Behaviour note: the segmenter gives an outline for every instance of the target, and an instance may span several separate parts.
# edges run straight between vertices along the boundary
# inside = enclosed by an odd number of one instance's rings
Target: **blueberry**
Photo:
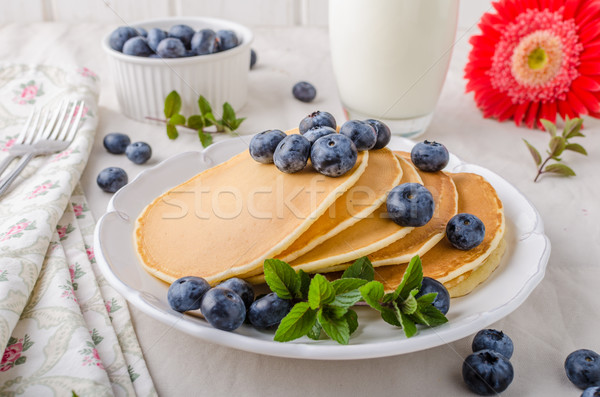
[[[229,289],[216,287],[206,292],[202,300],[201,307],[201,311],[206,320],[214,327],[221,330],[232,331],[241,326],[245,319],[246,313],[246,308],[241,297]]]
[[[255,50],[253,49],[251,49],[250,67],[250,69],[253,69],[257,61],[257,54]]]
[[[154,52],[156,52],[158,47],[159,43],[166,38],[167,38],[167,33],[161,29],[156,28],[152,28],[148,33],[147,39],[148,45]]]
[[[153,51],[148,45],[147,41],[144,37],[140,36],[135,37],[131,38],[124,44],[123,49],[123,54],[137,56],[147,57],[153,53]]]
[[[190,27],[186,25],[181,24],[175,25],[170,28],[168,32],[168,37],[179,39],[184,45],[187,49],[191,49],[191,42],[192,38],[196,32]]]
[[[443,284],[436,280],[432,278],[428,277],[423,277],[422,284],[421,288],[415,297],[416,298],[431,293],[437,293],[437,295],[433,302],[433,306],[445,315],[448,312],[450,304],[450,296],[448,291]]]
[[[501,354],[491,350],[482,350],[469,355],[463,362],[462,372],[463,380],[471,391],[480,395],[494,395],[502,392],[507,389],[514,377],[514,370],[509,360]]]
[[[254,301],[254,291],[251,285],[247,282],[241,279],[237,278],[232,278],[220,283],[217,287],[227,288],[231,290],[241,297],[245,305],[247,310]]]
[[[514,349],[513,343],[510,337],[509,337],[501,331],[490,329],[485,329],[478,332],[475,336],[472,343],[472,348],[473,352],[487,349],[495,351],[510,359],[512,356]]]
[[[238,46],[239,42],[238,38],[234,31],[230,30],[218,30],[217,34],[219,42],[220,51],[225,51],[233,48]]]
[[[167,38],[162,40],[159,44],[157,48],[157,53],[160,57],[165,58],[175,58],[184,57],[186,53],[185,45],[178,39],[174,38]]]
[[[600,387],[598,386],[594,387],[592,387],[586,388],[582,394],[581,393],[581,397],[600,397]]]
[[[425,140],[424,142],[418,143],[415,145],[411,151],[411,160],[413,163],[419,170],[427,172],[433,172],[442,170],[449,162],[449,153],[445,146],[439,143]]]
[[[126,41],[133,37],[138,36],[138,32],[133,28],[126,26],[121,26],[112,32],[109,38],[109,44],[111,48],[117,51],[122,51],[124,45]]]
[[[469,250],[479,245],[484,240],[485,234],[485,226],[481,220],[474,215],[466,213],[460,213],[451,218],[446,227],[446,236],[451,245],[460,250]]]
[[[600,386],[600,355],[593,351],[586,349],[582,349],[572,352],[566,359],[564,365],[567,377],[573,384],[581,389],[585,389],[594,386]]]
[[[427,224],[433,215],[435,207],[433,197],[429,190],[419,183],[404,183],[394,188],[389,192],[386,203],[389,217],[400,226],[418,227]]]
[[[343,175],[354,167],[357,160],[358,152],[353,142],[346,136],[339,134],[330,134],[316,140],[312,147],[310,156],[312,164],[316,171],[327,176],[334,177],[338,177]]]
[[[196,310],[200,308],[202,299],[204,295],[211,287],[205,279],[198,277],[189,276],[180,278],[172,283],[168,290],[167,299],[172,309],[179,312],[184,312],[190,310]]]
[[[249,151],[252,158],[256,161],[265,164],[273,163],[273,155],[278,145],[287,135],[281,130],[267,130],[255,135],[251,140],[249,146]]]
[[[270,293],[256,300],[250,307],[247,314],[251,324],[257,328],[267,328],[277,326],[284,317],[288,314],[291,309],[292,305],[289,300],[279,298],[275,293]]]
[[[299,100],[303,102],[311,102],[316,96],[316,88],[312,84],[302,81],[295,84],[292,91],[294,97]]]
[[[116,167],[108,167],[103,170],[98,174],[97,179],[97,184],[103,191],[111,193],[115,192],[124,186],[128,183],[128,177],[126,173],[123,169]]]
[[[375,129],[368,123],[357,120],[351,120],[344,123],[340,128],[340,134],[345,135],[353,141],[358,151],[368,150],[374,147],[377,141],[377,135]]]
[[[219,51],[219,43],[216,32],[211,29],[202,29],[195,33],[191,41],[191,49],[195,54],[199,55],[203,55],[215,53]]]
[[[287,173],[293,173],[298,172],[304,169],[307,163],[310,154],[311,146],[309,141],[304,136],[296,134],[287,136],[280,141],[274,153],[273,158],[275,165],[280,171]]]
[[[385,147],[390,142],[391,138],[391,132],[388,126],[382,122],[378,120],[368,119],[364,121],[372,126],[376,130],[377,140],[375,145],[372,149],[376,150]]]
[[[113,154],[120,154],[125,153],[127,146],[131,143],[130,138],[126,134],[118,133],[109,133],[104,137],[103,144],[107,151]]]
[[[315,111],[307,116],[300,122],[299,126],[299,130],[300,134],[305,134],[309,130],[316,127],[323,126],[327,126],[336,129],[337,126],[335,118],[331,114],[327,112]]]
[[[136,27],[135,29],[137,32],[139,36],[146,37],[148,36],[148,33],[146,29],[141,27]]]
[[[128,159],[137,164],[142,164],[148,161],[152,157],[152,152],[151,148],[147,143],[143,142],[136,142],[127,146],[126,151],[126,155]]]
[[[316,127],[306,132],[303,136],[308,139],[312,146],[317,139],[318,139],[324,136],[326,136],[332,134],[336,134],[337,132],[336,130],[330,127],[324,126],[319,126],[321,127]]]

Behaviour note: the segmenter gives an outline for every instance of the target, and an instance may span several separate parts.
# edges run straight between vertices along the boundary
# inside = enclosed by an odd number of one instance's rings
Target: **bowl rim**
[[[153,24],[172,22],[173,25],[178,24],[193,24],[204,23],[218,25],[223,25],[223,28],[235,30],[237,34],[241,34],[241,43],[237,46],[231,49],[221,52],[210,54],[179,58],[152,58],[129,55],[124,54],[111,48],[109,44],[109,39],[114,29],[105,35],[101,41],[101,45],[104,51],[111,57],[120,61],[151,66],[174,65],[181,65],[203,63],[208,63],[232,57],[246,51],[253,42],[254,36],[252,32],[248,27],[233,21],[218,18],[208,17],[167,17],[165,18],[156,18],[133,22],[125,25],[133,28],[142,27],[147,29],[154,27]]]

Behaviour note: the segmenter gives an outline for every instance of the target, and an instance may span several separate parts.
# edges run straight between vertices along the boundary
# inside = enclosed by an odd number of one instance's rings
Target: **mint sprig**
[[[205,129],[215,126],[215,132],[222,132],[233,133],[241,124],[246,118],[237,118],[235,112],[229,103],[225,102],[223,105],[222,116],[221,120],[216,118],[209,102],[201,95],[198,100],[198,107],[201,113],[192,115],[187,118],[180,113],[182,105],[182,101],[180,96],[176,91],[172,91],[165,99],[164,112],[165,120],[149,117],[145,118],[166,123],[166,131],[169,139],[176,139],[179,135],[177,127],[181,127],[197,131],[199,139],[203,147],[207,147],[213,143],[213,139],[212,132]]]
[[[567,115],[564,128],[560,136],[558,134],[556,125],[548,120],[542,119],[540,121],[551,137],[549,144],[549,149],[546,151],[548,155],[542,162],[542,157],[539,151],[531,144],[527,140],[523,139],[538,169],[534,182],[537,182],[540,176],[547,173],[562,176],[576,176],[575,172],[569,167],[562,162],[561,155],[566,150],[573,151],[587,156],[587,152],[579,143],[571,143],[569,140],[576,137],[585,137],[580,131],[582,127],[583,119],[579,118],[570,119]],[[547,164],[550,160],[556,161],[555,163]]]
[[[312,279],[302,270],[295,272],[291,266],[284,261],[273,259],[266,260],[264,264],[265,281],[273,292],[283,299],[290,299],[295,303],[290,312],[281,321],[273,339],[282,342],[294,340],[304,336],[317,340],[325,335],[341,344],[348,344],[350,337],[358,328],[358,315],[351,307],[363,300],[371,307],[380,312],[383,320],[395,326],[401,327],[408,338],[418,333],[417,325],[434,326],[447,322],[447,318],[432,305],[437,294],[431,293],[415,298],[421,287],[423,276],[420,258],[416,255],[410,262],[399,286],[394,292],[386,294],[382,283],[374,280],[374,268],[366,256],[357,260],[344,272],[342,278],[332,281],[317,273]]]

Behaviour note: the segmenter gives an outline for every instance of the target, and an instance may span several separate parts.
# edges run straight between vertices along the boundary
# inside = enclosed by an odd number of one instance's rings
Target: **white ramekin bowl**
[[[199,113],[197,105],[199,95],[203,95],[209,101],[216,113],[220,113],[224,102],[229,102],[236,111],[243,107],[247,99],[247,83],[250,61],[250,48],[253,38],[252,31],[240,24],[220,19],[199,17],[181,18],[176,17],[149,20],[131,24],[132,27],[142,27],[146,29],[159,28],[167,31],[172,25],[185,24],[196,30],[209,27],[214,30],[227,29],[234,30],[241,43],[235,48],[214,54],[172,59],[149,58],[126,55],[112,49],[109,45],[110,32],[102,41],[102,47],[108,55],[109,62],[121,111],[130,118],[141,121],[150,122],[146,117],[164,118],[164,99],[172,90],[176,90],[182,98],[182,113],[187,116]]]

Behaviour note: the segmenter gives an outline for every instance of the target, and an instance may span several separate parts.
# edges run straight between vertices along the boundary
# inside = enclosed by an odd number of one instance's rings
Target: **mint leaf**
[[[229,123],[232,130],[236,130],[246,118],[245,117],[243,118],[237,118]]]
[[[575,137],[585,137],[580,131],[582,127],[583,122],[583,118],[574,118],[576,119],[566,120],[565,127],[562,134],[565,139],[569,139]]]
[[[424,304],[419,302],[417,311],[410,316],[418,323],[431,327],[443,324],[449,321],[437,308],[430,304]]]
[[[319,322],[317,321],[316,320],[313,326],[309,332],[308,331],[307,336],[311,339],[315,340],[319,340],[321,335],[322,328]]]
[[[275,333],[274,340],[280,342],[287,342],[301,337],[308,334],[307,333],[311,330],[317,319],[317,311],[310,309],[310,308],[307,302],[300,302],[295,304],[291,310],[281,321]]]
[[[353,278],[345,278],[341,279],[338,279],[331,282],[331,284],[334,289],[336,295],[339,294],[345,293],[350,291],[355,290],[367,283],[367,281],[363,279]]]
[[[563,164],[551,164],[547,166],[546,166],[544,170],[544,172],[548,172],[557,174],[563,176],[574,176],[576,175],[574,171],[569,167]]]
[[[528,140],[523,139],[523,140],[527,146],[537,166],[538,165],[539,166],[541,164],[542,160],[541,156],[538,150],[527,141]]]
[[[196,130],[204,128],[204,120],[202,116],[198,115],[193,115],[189,117],[187,121],[187,125],[188,127]]]
[[[550,150],[549,154],[553,157],[557,157],[561,155],[564,150],[566,146],[566,141],[564,137],[560,136],[554,136],[550,141],[549,146]]]
[[[175,114],[169,119],[168,123],[174,125],[180,125],[185,126],[186,120],[186,119],[183,115],[179,114]]]
[[[336,318],[328,314],[328,312],[321,309],[318,313],[318,320],[326,334],[332,339],[336,341],[341,344],[348,344],[350,335],[350,329],[347,320],[344,318]]]
[[[415,324],[409,317],[409,316],[403,313],[399,310],[398,310],[396,306],[395,311],[397,316],[403,330],[407,338],[409,338],[413,336],[417,333],[417,329]]]
[[[309,275],[301,269],[298,272],[298,276],[300,280],[300,298],[303,299],[308,299],[308,295],[309,287],[311,280]]]
[[[308,298],[308,303],[312,309],[317,309],[320,307],[333,301],[335,297],[335,292],[333,288],[329,282],[325,277],[320,274],[316,274],[313,278],[311,282],[309,287]]]
[[[400,297],[404,300],[413,289],[419,290],[421,287],[423,277],[421,260],[419,256],[415,255],[411,260],[407,268],[399,285],[394,293],[394,299]]]
[[[371,282],[374,278],[374,269],[370,261],[367,257],[361,257],[354,262],[351,266],[344,271],[342,278],[356,278],[363,279]]]
[[[198,106],[202,116],[206,117],[208,113],[212,115],[212,109],[210,104],[206,98],[201,95],[200,96],[198,100]]]
[[[544,119],[540,119],[541,124],[544,126],[545,130],[549,132],[552,137],[556,136],[557,134],[557,129],[555,124],[548,120]]]
[[[438,294],[437,292],[435,292],[431,293],[425,294],[417,298],[417,302],[423,304],[432,304]]]
[[[222,119],[224,124],[230,126],[230,123],[236,119],[235,112],[232,107],[227,101],[223,105],[223,114]]]
[[[203,114],[204,120],[206,127],[208,127],[214,125],[220,125],[220,123],[219,123],[211,112],[205,114]]]
[[[168,119],[179,112],[182,104],[180,95],[175,91],[171,91],[165,99],[164,113],[166,118]]]
[[[381,312],[381,316],[383,320],[392,325],[399,327],[401,327],[401,324],[395,312],[391,309],[387,307],[383,307]]]
[[[322,310],[326,311],[329,317],[334,318],[341,318],[347,313],[348,309],[348,307],[338,306],[333,306],[329,304],[322,307]]]
[[[565,150],[568,150],[576,152],[584,155],[588,155],[587,151],[579,144],[575,143],[570,143],[565,146]]]
[[[173,140],[177,138],[179,134],[178,133],[177,129],[174,125],[170,124],[167,124],[166,126],[167,134],[168,138]]]
[[[367,304],[373,308],[381,312],[383,308],[380,303],[380,302],[384,296],[384,288],[383,284],[377,281],[371,281],[359,288],[361,295]]]
[[[282,299],[292,299],[296,297],[300,288],[300,280],[299,278],[291,266],[285,262],[277,259],[267,259],[264,263],[263,268],[265,280],[271,290],[277,294]]]
[[[413,314],[417,309],[417,305],[418,307],[417,301],[412,293],[408,294],[407,298],[399,302],[400,308],[403,314],[409,314],[407,315]]]
[[[348,324],[349,328],[350,335],[354,333],[358,327],[358,318],[357,313],[353,310],[349,309],[347,313],[343,316]]]
[[[205,148],[212,144],[213,140],[212,135],[208,134],[210,133],[205,133],[202,129],[198,129],[198,135],[202,145]]]
[[[332,306],[344,308],[348,308],[352,306],[362,299],[361,292],[357,289],[350,291],[340,294],[336,295],[334,299],[328,306]]]

